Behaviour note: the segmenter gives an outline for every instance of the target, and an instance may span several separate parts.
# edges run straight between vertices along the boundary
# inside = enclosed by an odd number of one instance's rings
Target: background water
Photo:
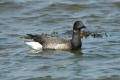
[[[120,80],[120,1],[118,0],[0,0],[0,79],[3,80]],[[70,34],[62,34],[65,32],[72,30],[72,26],[75,20],[82,20],[85,25],[86,25],[88,30],[94,32],[101,32],[99,33],[105,32],[111,35],[110,37],[96,38],[89,37],[86,39],[82,39],[83,44],[82,49],[81,51],[76,51],[72,52],[68,51],[43,51],[37,54],[30,52],[31,48],[24,44],[24,40],[19,39],[19,35],[24,35],[28,33],[34,33],[34,34],[38,33],[40,34],[44,32],[44,33],[51,34],[52,31],[57,31],[59,35],[60,34],[65,37],[71,38],[71,36],[66,36]]]

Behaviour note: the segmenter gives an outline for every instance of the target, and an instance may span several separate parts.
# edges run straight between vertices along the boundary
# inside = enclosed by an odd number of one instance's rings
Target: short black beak
[[[84,28],[86,28],[86,26],[81,27]]]

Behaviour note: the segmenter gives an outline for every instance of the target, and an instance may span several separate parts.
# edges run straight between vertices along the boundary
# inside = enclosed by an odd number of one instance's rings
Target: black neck
[[[80,30],[73,30],[72,40],[71,41],[73,50],[74,49],[76,49],[81,47],[81,43],[80,34]]]

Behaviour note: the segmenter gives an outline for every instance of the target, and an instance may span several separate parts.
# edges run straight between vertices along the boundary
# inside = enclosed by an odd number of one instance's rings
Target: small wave
[[[10,8],[8,9],[13,8],[17,9],[23,7],[22,4],[17,3],[13,1],[1,1],[0,3],[0,7],[6,8]]]
[[[19,3],[29,1],[27,0],[0,0],[0,3]]]
[[[87,8],[87,6],[80,4],[74,4],[62,3],[54,3],[50,5],[49,4],[49,8],[63,8],[69,10],[77,10],[81,8]]]

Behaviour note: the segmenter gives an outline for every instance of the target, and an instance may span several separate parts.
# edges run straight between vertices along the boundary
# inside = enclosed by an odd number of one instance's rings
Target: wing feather
[[[70,40],[67,39],[63,37],[53,37],[46,35],[30,35],[33,40],[37,42],[38,42],[43,45],[43,48],[52,49],[67,49],[71,48],[71,44]]]

